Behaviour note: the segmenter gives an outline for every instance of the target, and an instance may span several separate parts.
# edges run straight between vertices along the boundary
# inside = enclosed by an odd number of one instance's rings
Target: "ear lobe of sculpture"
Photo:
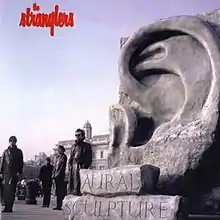
[[[207,120],[208,122],[212,120],[212,116],[209,111],[218,104],[219,88],[220,82],[219,78],[220,70],[220,60],[219,41],[216,35],[210,27],[208,23],[196,17],[190,16],[181,16],[173,19],[160,21],[156,23],[142,28],[138,31],[131,37],[123,48],[119,64],[119,69],[121,86],[123,91],[128,94],[130,98],[138,103],[142,104],[143,94],[145,93],[146,87],[133,75],[132,70],[135,62],[137,63],[140,58],[141,51],[153,44],[160,41],[163,41],[171,37],[174,37],[186,35],[190,36],[202,45],[207,53],[210,60],[211,72],[212,73],[211,80],[211,85],[209,89],[209,94],[204,99],[204,104],[199,117],[202,117],[204,121]],[[186,100],[185,101],[185,107],[183,107],[182,111],[179,115],[184,116],[186,110],[192,103],[187,106],[187,102],[191,100]],[[183,85],[185,81],[183,75],[179,74],[182,79]],[[190,94],[186,94],[186,99],[190,96]],[[160,54],[165,51],[159,51]],[[211,73],[207,71],[207,75]],[[186,85],[184,85],[186,91]],[[190,88],[189,91],[184,92],[190,92]]]
[[[112,136],[110,145],[114,148],[118,148],[121,144],[123,147],[128,146],[129,146],[132,140],[134,132],[137,126],[137,120],[136,115],[133,109],[128,106],[124,105],[117,104],[112,106],[109,111],[109,115],[111,123],[111,132],[110,132]]]

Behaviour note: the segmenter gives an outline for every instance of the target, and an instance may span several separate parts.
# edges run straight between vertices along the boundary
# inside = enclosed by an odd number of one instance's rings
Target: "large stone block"
[[[180,197],[176,196],[163,196],[159,195],[137,196],[133,195],[127,196],[123,196],[111,198],[98,197],[89,195],[85,195],[80,197],[76,196],[66,196],[63,202],[63,208],[65,219],[66,220],[127,220],[172,220],[177,219],[177,215],[179,210],[180,202]]]
[[[81,188],[81,194],[89,194],[103,196],[101,195],[109,196],[135,194],[152,192],[155,188],[157,183],[160,171],[159,168],[149,165],[130,165],[126,166],[119,167],[103,170],[94,170],[84,169],[80,170]]]

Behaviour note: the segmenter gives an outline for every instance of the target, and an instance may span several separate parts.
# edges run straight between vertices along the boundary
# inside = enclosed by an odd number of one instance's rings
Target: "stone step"
[[[109,198],[105,197],[101,197],[89,195],[77,196],[70,195],[66,196],[63,202],[63,211],[65,219],[90,220],[156,220],[160,219],[167,220],[175,220],[178,214],[180,202],[180,197],[176,196],[151,195],[141,196],[132,195],[128,196],[120,196]]]
[[[111,195],[115,196],[124,194],[124,195],[144,193],[150,193],[154,190],[158,180],[160,172],[159,168],[149,165],[128,165],[126,166],[118,167],[110,169],[100,170],[96,170],[84,169],[80,170],[81,190],[81,194],[88,194],[100,196],[111,196]]]

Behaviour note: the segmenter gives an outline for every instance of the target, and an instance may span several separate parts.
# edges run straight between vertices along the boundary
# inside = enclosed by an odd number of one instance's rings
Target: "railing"
[[[99,140],[101,141],[92,141],[91,144],[94,145],[104,145],[108,146],[109,142],[110,141],[103,140]]]

